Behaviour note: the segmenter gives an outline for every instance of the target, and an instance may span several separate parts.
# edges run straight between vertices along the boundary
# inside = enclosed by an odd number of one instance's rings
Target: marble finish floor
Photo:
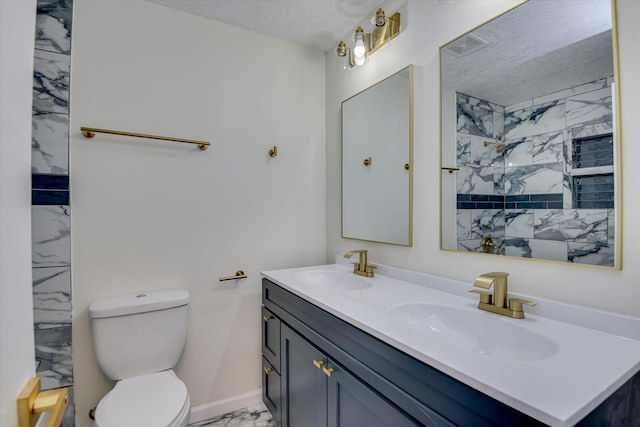
[[[218,416],[211,419],[191,424],[189,424],[189,427],[276,427],[276,424],[271,415],[264,404],[258,404],[260,405],[253,406]]]

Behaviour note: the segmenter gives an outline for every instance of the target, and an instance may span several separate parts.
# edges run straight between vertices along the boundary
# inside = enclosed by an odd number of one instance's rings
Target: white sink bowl
[[[302,271],[295,274],[295,278],[302,284],[310,287],[328,290],[358,290],[367,288],[371,286],[369,282],[362,278],[351,273],[327,270],[310,270],[306,271]]]
[[[543,336],[517,325],[520,320],[497,318],[490,313],[478,311],[474,312],[464,309],[441,305],[422,303],[407,303],[391,307],[388,311],[394,321],[403,325],[423,338],[434,340],[443,346],[449,346],[454,349],[475,353],[490,357],[498,357],[518,362],[537,361],[553,357],[559,350],[559,346],[553,341]]]

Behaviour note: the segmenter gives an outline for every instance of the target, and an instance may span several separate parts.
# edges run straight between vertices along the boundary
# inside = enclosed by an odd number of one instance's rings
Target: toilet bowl
[[[99,427],[186,427],[190,417],[190,398],[185,385],[176,375],[173,370],[180,358],[186,345],[189,295],[186,290],[167,290],[112,297],[94,301],[89,308],[95,355],[99,366],[110,379],[117,381],[114,388],[101,399],[96,409],[94,426]]]
[[[103,397],[96,410],[94,427],[186,427],[189,421],[190,409],[190,400],[185,384],[177,378],[172,370],[171,370],[125,379],[117,382],[113,390]]]

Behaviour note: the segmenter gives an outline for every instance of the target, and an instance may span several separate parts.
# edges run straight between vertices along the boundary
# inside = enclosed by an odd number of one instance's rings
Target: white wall
[[[186,351],[176,371],[190,392],[192,407],[238,395],[261,387],[260,334],[261,270],[323,263],[325,251],[325,184],[324,53],[142,1],[74,1],[71,95],[70,147],[73,287],[73,353],[78,427],[88,426],[87,413],[111,387],[97,368],[93,354],[87,309],[92,300],[113,295],[165,288],[186,288],[191,294],[189,337]],[[211,146],[205,153],[190,145],[99,135],[90,141],[79,134],[81,125],[212,141]],[[240,268],[250,277],[239,282],[219,282],[217,277],[234,274]],[[279,157],[269,158],[268,149],[277,144]]]
[[[31,150],[31,106],[33,75],[33,59],[36,7],[36,0],[2,0],[0,4],[0,102],[0,347],[0,426],[17,426],[16,398],[28,379],[35,375],[35,366],[31,272]]]
[[[636,118],[636,101],[640,96],[640,59],[637,55],[637,47],[640,43],[640,30],[636,21],[640,13],[640,3],[635,0],[618,0],[618,14],[622,101],[623,213],[623,271],[613,271],[581,266],[463,253],[439,251],[439,196],[440,192],[439,147],[439,47],[477,25],[517,4],[520,0],[464,1],[449,5],[431,1],[408,1],[408,13],[402,17],[407,27],[387,50],[375,53],[364,68],[353,71],[350,76],[341,79],[333,74],[333,51],[327,52],[327,82],[327,262],[333,262],[334,256],[356,248],[369,249],[371,261],[462,280],[469,283],[481,273],[494,270],[510,271],[510,288],[515,292],[588,306],[616,312],[640,316],[640,243],[640,222],[636,220],[640,211],[640,194],[634,186],[638,179],[635,164],[640,161],[640,122]],[[414,195],[414,248],[405,248],[348,240],[340,238],[340,102],[410,63],[415,64]]]

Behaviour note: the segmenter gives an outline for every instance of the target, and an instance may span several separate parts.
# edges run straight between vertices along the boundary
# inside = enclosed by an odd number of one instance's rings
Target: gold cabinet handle
[[[263,316],[263,318],[264,322],[268,322],[270,320],[274,319],[274,316],[268,315],[270,316]]]
[[[264,371],[267,376],[268,374],[269,376],[270,372],[274,369],[269,367],[264,367]]]
[[[313,360],[313,364],[319,369],[321,369],[323,364],[324,364],[324,361]]]
[[[278,154],[277,147],[278,146],[272,146],[274,147],[270,149],[268,153],[270,157],[275,158],[273,157],[277,157]]]
[[[331,377],[334,370],[333,368],[329,368],[323,367],[322,370],[328,377]]]
[[[364,159],[363,164],[366,166],[370,166],[372,163],[372,157],[369,157]]]
[[[405,163],[404,165],[404,169],[407,170],[411,169],[410,168],[410,164],[409,163]]]

